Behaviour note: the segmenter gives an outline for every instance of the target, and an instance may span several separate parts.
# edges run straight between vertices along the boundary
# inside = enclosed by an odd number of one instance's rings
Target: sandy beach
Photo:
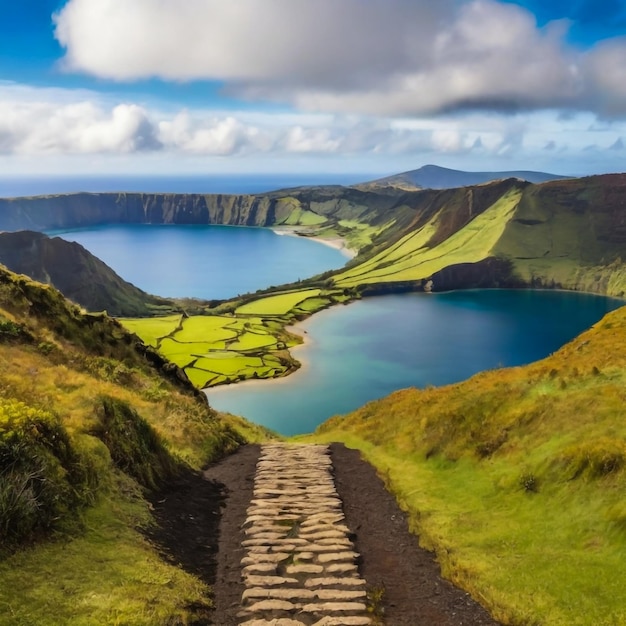
[[[306,238],[340,251],[345,256],[349,258],[354,258],[358,251],[349,248],[345,239],[338,237],[326,237],[304,234],[302,232],[298,227],[276,227],[271,230],[278,235],[285,235]]]

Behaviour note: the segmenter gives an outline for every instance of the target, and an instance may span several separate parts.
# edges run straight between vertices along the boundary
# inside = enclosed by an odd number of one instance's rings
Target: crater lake
[[[225,299],[275,285],[279,285],[310,277],[328,270],[342,267],[348,259],[344,252],[304,237],[281,235],[268,228],[210,225],[136,225],[109,225],[49,233],[80,244],[116,271],[122,278],[149,293],[165,297],[188,297],[206,299]]]

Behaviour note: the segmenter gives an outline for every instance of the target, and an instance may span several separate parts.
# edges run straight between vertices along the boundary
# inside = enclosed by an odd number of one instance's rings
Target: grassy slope
[[[195,578],[164,561],[139,531],[152,521],[142,486],[149,488],[183,467],[197,468],[239,446],[247,426],[238,420],[231,423],[210,409],[189,385],[171,382],[134,349],[134,339],[118,324],[105,316],[85,316],[53,289],[0,269],[0,530],[0,623],[44,625],[112,623],[137,624],[188,623],[194,612],[189,606],[209,607],[209,590]]]
[[[570,289],[622,296],[626,291],[626,275],[623,264],[626,250],[626,233],[624,229],[624,199],[626,195],[626,177],[621,175],[605,177],[594,177],[578,180],[556,182],[527,188],[515,214],[515,219],[509,222],[493,253],[513,260],[517,274],[527,283],[548,286],[556,285]]]
[[[423,390],[402,390],[344,417],[336,417],[319,428],[315,440],[342,441],[359,448],[374,463],[410,516],[412,528],[421,534],[422,543],[435,550],[444,572],[483,602],[504,624],[607,625],[626,624],[626,501],[626,423],[624,411],[626,376],[626,308],[611,313],[594,327],[550,357],[527,367],[485,372],[457,385]]]
[[[510,268],[508,279],[509,284],[548,287],[558,287],[621,296],[626,293],[626,274],[623,261],[626,256],[626,233],[624,229],[624,199],[626,195],[626,175],[612,175],[534,185],[514,184],[510,181],[449,192],[419,192],[407,196],[404,201],[415,212],[415,218],[401,227],[393,224],[378,240],[374,239],[373,253],[367,250],[347,269],[335,273],[332,278],[338,287],[360,288],[366,285],[412,284],[418,289],[434,276],[434,289],[438,288],[437,274],[445,270],[454,272],[454,268],[491,259],[503,260]]]
[[[491,206],[434,248],[430,243],[436,232],[440,214],[436,214],[427,224],[405,236],[400,241],[381,252],[363,264],[335,276],[334,281],[339,287],[352,287],[369,283],[403,281],[415,281],[427,278],[447,266],[462,263],[475,263],[489,257],[505,229],[521,197],[521,190],[510,190]]]

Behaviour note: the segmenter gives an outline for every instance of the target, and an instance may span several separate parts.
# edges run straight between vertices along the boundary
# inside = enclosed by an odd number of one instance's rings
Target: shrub
[[[519,481],[520,486],[528,493],[537,493],[539,490],[539,485],[537,477],[533,473],[529,472],[525,472],[520,476]]]
[[[98,474],[91,461],[90,456],[75,449],[67,433],[56,416],[49,412],[12,399],[0,399],[0,533],[5,547],[9,548],[38,534],[60,528],[69,521],[76,519],[76,515],[83,506],[93,502],[99,486]]]

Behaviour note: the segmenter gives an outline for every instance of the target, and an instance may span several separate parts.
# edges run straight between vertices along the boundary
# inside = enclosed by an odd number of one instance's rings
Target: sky
[[[469,171],[530,169],[570,175],[626,171],[626,0],[274,0],[0,0],[0,176],[81,175],[168,175],[314,173],[385,175],[415,169],[430,163]]]

